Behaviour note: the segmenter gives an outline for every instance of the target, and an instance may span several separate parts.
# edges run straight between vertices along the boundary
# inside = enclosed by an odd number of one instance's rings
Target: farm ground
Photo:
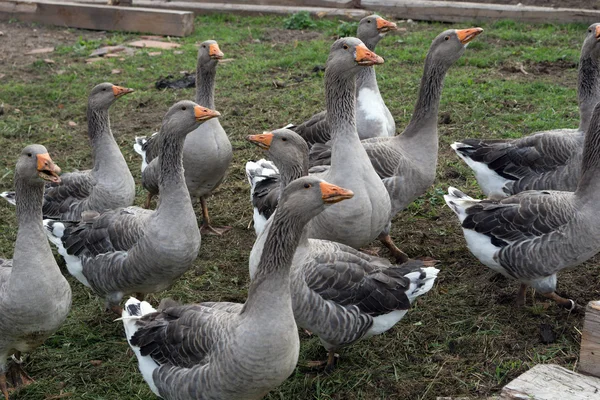
[[[476,197],[481,195],[470,170],[452,152],[448,144],[465,137],[518,137],[542,129],[577,126],[576,76],[579,51],[587,25],[526,25],[508,21],[481,25],[486,31],[475,40],[447,76],[440,109],[440,152],[436,185],[394,220],[392,236],[410,256],[429,256],[440,260],[441,273],[433,290],[418,302],[401,323],[385,334],[357,344],[341,352],[339,366],[330,374],[301,367],[304,362],[326,356],[317,338],[301,334],[300,367],[284,384],[270,393],[268,399],[434,399],[438,396],[466,396],[481,399],[498,392],[508,381],[538,363],[556,363],[572,369],[577,365],[583,311],[569,313],[530,293],[525,308],[513,307],[517,285],[485,268],[468,252],[456,219],[441,197],[450,184]],[[182,44],[180,55],[170,50],[151,56],[152,50],[139,50],[136,55],[85,63],[91,52],[100,46],[125,43],[140,36],[0,22],[0,146],[0,190],[11,189],[15,158],[25,144],[43,143],[64,171],[87,168],[91,162],[86,136],[85,110],[87,93],[97,83],[108,81],[136,89],[135,93],[120,99],[111,111],[112,129],[138,183],[140,162],[132,147],[133,137],[154,132],[167,108],[179,99],[193,98],[193,89],[158,91],[153,87],[157,78],[194,70],[197,43],[210,38],[218,40],[225,57],[235,59],[218,67],[216,107],[223,115],[221,122],[231,138],[235,153],[228,179],[208,202],[214,222],[235,227],[225,237],[203,237],[200,256],[194,265],[171,290],[149,297],[153,305],[167,295],[183,302],[216,301],[245,301],[248,282],[247,258],[255,236],[249,225],[252,215],[244,169],[245,161],[263,157],[260,151],[244,141],[245,135],[301,121],[323,108],[322,72],[315,66],[323,66],[331,40],[347,26],[336,21],[317,21],[315,27],[304,31],[283,30],[283,18],[219,15],[197,19],[197,30],[192,37],[171,40]],[[73,310],[63,328],[27,358],[26,369],[37,382],[13,394],[14,399],[42,400],[63,394],[68,399],[147,399],[153,397],[138,372],[136,359],[128,353],[121,324],[103,310],[102,302],[72,278]],[[385,38],[376,50],[387,62],[376,69],[380,88],[400,132],[408,122],[415,100],[425,55],[433,37],[445,29],[468,26],[402,22],[402,30]],[[600,296],[598,260],[559,275],[559,292],[571,296],[580,306]],[[0,257],[11,257],[16,228],[14,209],[0,202]],[[30,49],[55,46],[53,54],[25,55]],[[554,342],[542,343],[540,330],[553,330]],[[140,185],[136,204],[142,204],[145,194]],[[387,254],[376,241],[371,249]]]

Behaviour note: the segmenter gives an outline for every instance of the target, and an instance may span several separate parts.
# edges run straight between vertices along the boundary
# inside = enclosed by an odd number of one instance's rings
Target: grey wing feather
[[[55,183],[50,183],[46,185],[44,196],[43,211],[44,218],[64,218],[72,209],[76,208],[89,197],[94,187],[97,183],[90,170],[86,171],[74,172],[61,175],[61,182],[57,184]]]
[[[273,175],[265,176],[255,184],[252,194],[252,204],[267,221],[275,210],[277,206],[280,194],[280,174],[275,174]]]
[[[310,148],[314,143],[324,143],[330,140],[331,136],[330,127],[326,117],[326,112],[324,111],[314,115],[309,119],[303,123],[291,129],[305,139]]]
[[[155,195],[159,193],[159,187],[158,183],[160,170],[159,169],[158,158],[153,159],[143,171],[142,174],[142,186],[151,194]]]
[[[11,259],[1,259],[0,257],[0,293],[2,293],[4,284],[7,282],[10,276],[12,269],[13,260]]]
[[[402,162],[407,163],[406,157],[404,157],[402,153],[389,145],[389,138],[373,138],[377,140],[369,139],[362,141],[363,145],[376,172],[381,179],[388,178],[396,175],[398,171],[404,170]]]
[[[159,146],[158,143],[159,142],[158,137],[159,134],[155,133],[149,137],[148,136],[142,146],[142,150],[145,151],[145,159],[148,164],[153,160],[158,157]]]

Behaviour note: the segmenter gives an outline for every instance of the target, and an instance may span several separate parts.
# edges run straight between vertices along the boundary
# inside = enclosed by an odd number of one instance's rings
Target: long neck
[[[267,236],[257,269],[248,291],[248,298],[241,313],[250,312],[259,312],[272,309],[275,303],[282,303],[291,307],[290,282],[289,273],[295,251],[300,241],[305,224],[296,217],[292,216],[289,209],[282,204],[277,210]]]
[[[185,140],[185,136],[173,134],[169,132],[160,132],[160,141],[161,151],[159,155],[159,190],[161,195],[161,199],[158,209],[162,206],[168,207],[172,206],[173,202],[177,204],[187,196],[188,200],[186,203],[191,202],[186,185],[185,181],[183,163],[183,148]]]
[[[216,70],[216,67],[202,66],[199,65],[196,72],[196,101],[199,105],[213,109],[215,108],[214,101],[214,94]]]
[[[600,173],[600,107],[595,117],[591,123],[587,133],[585,137],[581,171],[581,176],[575,194],[581,198],[593,200],[597,204],[600,200],[600,181],[599,177]]]
[[[281,163],[276,163],[277,168],[279,169],[280,175],[280,183],[281,191],[290,183],[294,180],[304,176],[308,176],[308,157],[304,157],[302,161],[287,162]]]
[[[110,123],[108,109],[98,109],[88,106],[87,112],[88,126],[88,135],[91,143],[93,162],[93,170],[96,171],[114,166],[111,155],[117,154],[121,154],[120,150],[116,142],[110,129]]]
[[[434,62],[429,54],[425,63],[424,72],[421,81],[418,98],[410,122],[401,136],[410,137],[419,134],[425,127],[427,131],[435,131],[435,129],[428,129],[437,126],[437,117],[444,80],[447,70],[448,69],[439,64]]]
[[[600,101],[600,64],[599,60],[595,59],[588,55],[586,56],[582,55],[580,61],[578,79],[578,93],[580,116],[580,121],[579,130],[585,132],[587,131],[589,125],[593,110],[597,102]]]

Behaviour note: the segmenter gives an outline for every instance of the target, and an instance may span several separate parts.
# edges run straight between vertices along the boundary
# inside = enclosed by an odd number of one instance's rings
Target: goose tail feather
[[[0,192],[0,197],[4,198],[7,201],[11,204],[14,205],[16,205],[15,191],[6,191],[1,193]]]

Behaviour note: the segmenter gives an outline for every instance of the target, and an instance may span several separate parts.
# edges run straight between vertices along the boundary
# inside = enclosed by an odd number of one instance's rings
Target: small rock
[[[142,72],[146,70],[146,69],[142,67],[138,67],[137,70]]]
[[[152,57],[161,55],[163,53],[161,52],[149,52],[148,55]]]
[[[98,366],[102,365],[102,361],[100,360],[90,360],[90,364],[94,366]]]
[[[184,53],[183,51],[177,50],[172,52],[174,53],[172,54],[179,55],[180,55]]]
[[[0,31],[0,36],[4,36],[4,32]]]
[[[115,74],[120,74],[122,71],[118,69],[114,69],[110,71],[112,72],[110,73]]]
[[[73,127],[77,126],[78,124],[76,122],[72,121],[68,121],[68,126]]]

